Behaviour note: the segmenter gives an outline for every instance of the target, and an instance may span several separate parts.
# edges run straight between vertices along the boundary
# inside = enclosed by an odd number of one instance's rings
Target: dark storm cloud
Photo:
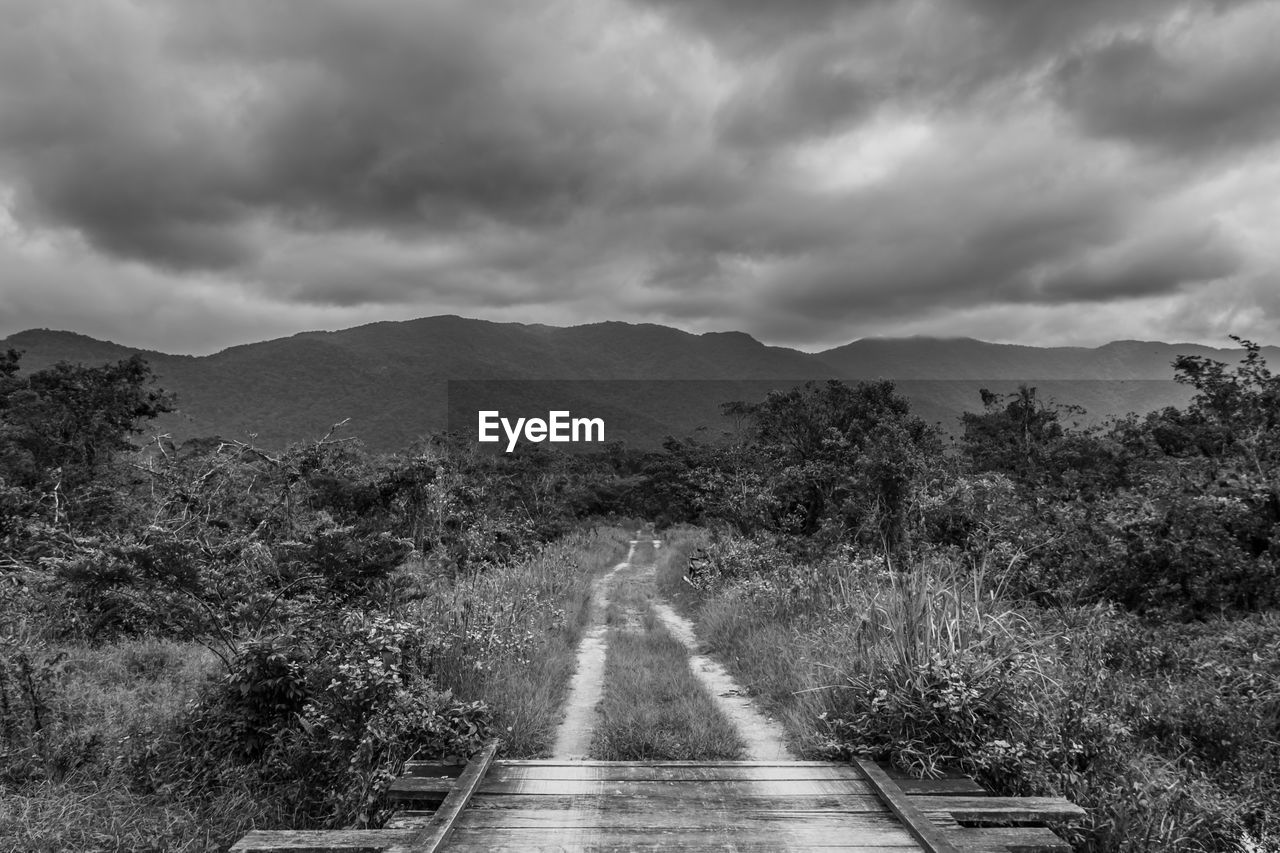
[[[534,53],[501,56],[502,38],[490,38],[481,22],[422,13],[423,6],[383,4],[388,14],[374,15],[364,6],[323,4],[299,33],[291,20],[267,20],[265,30],[237,36],[235,45],[246,63],[274,63],[281,52],[296,53],[301,67],[281,83],[255,115],[259,202],[311,226],[375,223],[425,225],[435,228],[466,227],[473,216],[529,224],[558,219],[587,201],[604,175],[622,165],[621,155],[656,130],[641,116],[631,128],[617,127],[597,105],[569,90],[557,96],[536,80],[540,58]],[[525,77],[506,63],[526,67]]]
[[[1040,329],[1070,326],[1053,318],[1087,310],[1115,321],[1137,300],[1180,319],[1211,283],[1229,281],[1241,315],[1272,323],[1277,308],[1256,296],[1275,267],[1263,237],[1280,214],[1264,193],[1280,124],[1279,4],[1271,0],[553,0],[371,0],[359,4],[336,0],[139,0],[0,0],[7,27],[0,31],[0,263],[20,272],[0,289],[0,309],[39,318],[42,282],[101,281],[103,313],[147,300],[149,315],[199,325],[203,312],[245,319],[246,328],[287,328],[293,310],[310,325],[444,312],[567,323],[612,318],[673,320],[694,328],[745,328],[780,342],[832,341],[960,315],[980,330],[1000,327],[991,317],[1037,316]]]
[[[242,212],[235,190],[236,176],[220,135],[173,94],[156,85],[144,68],[131,66],[138,36],[126,25],[104,26],[90,12],[82,16],[64,15],[52,4],[16,14],[0,36],[0,165],[7,163],[17,176],[16,205],[25,216],[73,226],[105,252],[176,266],[232,266],[246,259],[251,251],[234,227]]]
[[[1045,304],[1087,301],[1116,301],[1139,297],[1167,295],[1190,285],[1223,279],[1241,269],[1241,256],[1215,230],[1206,228],[1183,232],[1175,231],[1131,245],[1123,245],[1097,255],[1071,259],[1064,267],[1038,281],[1033,280],[1021,295],[1025,301]]]
[[[21,209],[28,215],[73,226],[106,252],[175,266],[220,267],[246,262],[256,253],[247,224],[260,215],[306,230],[378,226],[394,229],[460,230],[490,219],[527,227],[560,220],[626,179],[632,155],[664,132],[664,109],[613,112],[608,87],[540,76],[574,70],[554,55],[554,44],[519,37],[519,28],[556,25],[522,4],[488,4],[483,14],[466,4],[312,2],[297,4],[223,3],[169,7],[159,21],[126,21],[116,42],[97,43],[71,4],[52,3],[31,15],[30,32],[12,31],[5,64],[23,75],[7,80],[1,145],[19,177]],[[225,89],[218,103],[184,100],[182,89],[195,84]],[[148,41],[148,26],[165,31],[159,43]]]
[[[1063,64],[1057,76],[1059,99],[1091,133],[1128,139],[1172,152],[1185,154],[1216,149],[1229,150],[1261,141],[1271,141],[1280,129],[1280,56],[1272,39],[1265,53],[1175,56],[1150,39],[1119,38],[1098,49],[1072,57]]]

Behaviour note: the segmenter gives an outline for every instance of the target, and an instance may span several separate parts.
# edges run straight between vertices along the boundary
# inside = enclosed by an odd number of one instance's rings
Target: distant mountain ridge
[[[666,433],[681,434],[702,425],[717,429],[720,395],[753,393],[807,379],[894,379],[922,416],[954,432],[959,412],[979,408],[978,387],[1010,391],[1021,381],[1036,384],[1046,396],[1084,406],[1093,418],[1186,403],[1191,391],[1173,382],[1172,362],[1178,354],[1196,354],[1235,364],[1241,351],[1186,344],[1122,341],[1095,348],[1010,346],[960,338],[865,339],[814,354],[764,344],[741,332],[693,334],[661,325],[608,322],[562,328],[441,316],[398,322],[381,322],[333,332],[314,331],[230,348],[208,356],[183,356],[136,349],[66,331],[28,330],[0,340],[0,347],[22,350],[24,370],[40,369],[61,360],[98,364],[140,354],[150,362],[163,388],[177,393],[180,410],[158,425],[178,439],[198,436],[249,437],[272,447],[319,436],[334,423],[350,418],[352,432],[376,450],[396,450],[445,426],[447,380],[570,380],[651,380],[633,385],[596,386],[617,427],[610,435],[636,445],[655,445]],[[1268,362],[1280,365],[1280,348],[1266,347]],[[529,393],[556,395],[553,382]],[[581,401],[582,385],[575,385],[574,400]]]
[[[1066,347],[1038,347],[989,343],[967,338],[946,339],[938,338],[881,339],[864,339],[819,353],[819,357],[850,378],[887,377],[901,379],[1012,379],[1170,380],[1172,376],[1172,362],[1177,355],[1196,355],[1234,362],[1242,350],[1224,350],[1193,344],[1170,344],[1161,342],[1115,341],[1096,348]],[[1280,348],[1269,347],[1270,361],[1280,354]]]

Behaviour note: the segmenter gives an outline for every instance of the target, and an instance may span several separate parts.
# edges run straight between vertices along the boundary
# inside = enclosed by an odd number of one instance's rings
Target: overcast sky
[[[769,343],[815,349],[873,335],[938,334],[1037,344],[1097,344],[1120,337],[1223,343],[1228,332],[1280,344],[1280,3],[1275,0],[224,0],[0,0],[0,336],[33,326],[68,329],[137,346],[194,354],[298,331],[440,314],[565,325],[609,319],[663,323],[695,331],[742,329]]]

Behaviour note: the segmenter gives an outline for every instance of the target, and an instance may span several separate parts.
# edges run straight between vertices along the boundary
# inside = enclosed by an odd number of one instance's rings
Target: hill
[[[350,418],[350,431],[376,450],[393,451],[448,426],[472,433],[475,407],[488,395],[527,416],[556,407],[607,418],[609,440],[622,440],[633,446],[653,446],[667,434],[684,434],[705,425],[713,434],[726,426],[718,416],[721,401],[751,398],[808,379],[894,378],[922,416],[954,432],[959,412],[977,408],[979,387],[1006,392],[1024,381],[1038,386],[1044,396],[1086,407],[1090,420],[1186,403],[1190,390],[1171,381],[1173,357],[1187,352],[1234,363],[1240,352],[1193,345],[1122,341],[1095,348],[1043,348],[994,344],[968,339],[866,339],[815,354],[766,345],[739,332],[694,334],[658,325],[609,322],[565,328],[440,316],[400,322],[383,322],[332,332],[305,332],[290,337],[233,347],[206,357],[179,356],[135,349],[65,331],[28,330],[0,341],[0,345],[24,351],[24,369],[39,369],[60,360],[97,364],[141,353],[152,365],[163,387],[177,394],[180,409],[159,425],[177,439],[213,435],[255,439],[268,447],[316,437],[338,422]],[[1280,365],[1280,349],[1266,348],[1268,360]]]
[[[1117,341],[1095,348],[1065,347],[1038,347],[989,343],[968,338],[918,338],[898,339],[864,339],[819,353],[819,357],[848,378],[1016,380],[1171,380],[1174,357],[1187,354],[1234,362],[1241,350],[1223,350],[1192,344],[1171,344],[1159,342]],[[1273,364],[1280,355],[1280,347],[1267,347],[1264,353]]]

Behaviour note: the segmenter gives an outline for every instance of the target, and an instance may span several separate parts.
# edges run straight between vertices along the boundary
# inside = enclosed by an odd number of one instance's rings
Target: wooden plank
[[[908,833],[899,828],[875,837],[852,838],[826,827],[790,826],[764,831],[753,828],[749,831],[709,831],[693,829],[608,828],[568,832],[559,829],[531,830],[457,829],[449,846],[451,853],[470,850],[578,850],[595,852],[603,850],[633,851],[640,850],[740,850],[745,848],[773,851],[806,850],[828,848],[840,850],[858,850],[886,853],[890,851],[919,853],[919,847]]]
[[[959,778],[920,779],[902,778],[895,778],[894,780],[902,792],[909,795],[962,796],[982,796],[988,793],[983,787],[969,778]]]
[[[793,767],[811,766],[834,767],[849,766],[838,762],[822,761],[745,760],[741,761],[670,761],[660,760],[630,761],[574,760],[570,761],[558,760],[520,760],[504,759],[497,762],[499,768],[530,766],[600,766],[607,767],[622,766],[645,767]]]
[[[458,829],[477,830],[484,828],[500,829],[563,830],[570,834],[584,830],[623,829],[678,829],[718,831],[772,830],[789,826],[824,827],[845,837],[855,834],[881,835],[901,830],[901,823],[887,810],[876,812],[841,812],[832,810],[776,809],[767,807],[733,808],[731,803],[720,809],[705,809],[693,804],[685,808],[629,812],[598,812],[588,806],[580,809],[557,809],[485,810],[469,809],[458,822]]]
[[[964,853],[1071,853],[1071,846],[1049,829],[1041,827],[1010,827],[984,828],[965,828],[949,832],[948,836]]]
[[[479,793],[539,796],[574,796],[599,794],[612,796],[646,798],[704,798],[711,795],[746,796],[755,798],[770,796],[829,796],[872,797],[875,791],[865,780],[847,779],[753,780],[722,780],[694,781],[662,780],[628,781],[569,779],[533,779],[529,780],[494,781],[486,780],[479,787]],[[439,793],[446,781],[403,777],[392,783],[390,790],[395,799],[413,799],[417,793]]]
[[[253,831],[248,833],[229,849],[229,853],[272,853],[276,851],[310,851],[314,853],[380,853],[409,840],[413,832],[404,830],[342,830],[300,831],[286,830],[282,831]]]
[[[420,828],[429,822],[434,814],[434,810],[399,810],[384,824],[383,829],[402,830],[412,830]]]
[[[468,807],[467,814],[482,811],[517,811],[531,809],[549,809],[570,810],[591,808],[607,814],[651,814],[657,809],[669,808],[680,802],[680,798],[641,798],[609,795],[605,794],[568,796],[489,795],[477,794]],[[888,814],[888,810],[877,797],[869,796],[852,800],[847,797],[833,796],[813,797],[764,796],[717,800],[712,798],[685,798],[697,802],[697,808],[708,810],[738,809],[747,807],[774,808],[783,810],[873,813]]]
[[[623,762],[612,766],[566,764],[512,767],[496,762],[486,777],[486,783],[525,780],[545,780],[554,779],[632,781],[722,781],[745,780],[865,780],[859,770],[849,765],[753,767],[749,766],[711,765],[695,767],[638,766]],[[408,768],[406,775],[416,778],[449,779],[441,774],[416,772],[416,768]],[[983,789],[969,782],[967,793],[980,793]],[[949,780],[928,780],[944,786],[954,784]]]
[[[1050,797],[969,797],[947,796],[915,796],[909,798],[916,808],[925,813],[943,813],[961,822],[1037,823],[1051,821],[1073,822],[1083,820],[1086,815],[1084,809],[1062,798]]]
[[[328,853],[434,853],[446,839],[453,853],[556,851],[611,853],[636,850],[741,851],[749,853],[796,850],[861,853],[907,853],[923,849],[943,853],[1070,853],[1067,844],[1043,827],[963,827],[959,822],[1017,822],[1079,819],[1084,811],[1060,798],[986,798],[980,786],[966,778],[894,779],[871,762],[858,762],[858,768],[830,762],[590,762],[494,761],[497,744],[492,744],[456,779],[457,767],[436,762],[411,762],[407,769],[416,774],[397,781],[401,797],[445,802],[433,816],[412,815],[417,828],[374,830],[251,832],[230,849],[235,853],[282,851]]]
[[[878,765],[868,760],[858,759],[857,763],[875,788],[880,797],[892,812],[902,821],[905,827],[927,853],[958,853],[958,848],[950,842],[941,830],[935,826],[923,812],[885,773]],[[950,798],[938,797],[933,799],[945,800]]]
[[[495,756],[499,744],[496,740],[489,743],[476,757],[472,758],[463,774],[459,777],[456,787],[451,790],[429,823],[415,832],[404,846],[403,853],[438,853],[453,831],[458,818],[479,787]],[[401,847],[390,848],[397,853],[402,853]]]
[[[444,764],[439,762],[406,761],[402,775],[409,775],[427,777],[437,777],[458,778],[465,769],[465,766]],[[491,766],[491,773],[495,769]]]
[[[919,853],[920,847],[913,843],[909,846],[864,845],[854,841],[830,839],[817,839],[793,844],[776,840],[761,843],[742,841],[729,843],[714,840],[704,843],[686,842],[679,847],[681,853],[803,853],[810,851],[817,853]],[[554,840],[548,843],[533,843],[523,840],[496,843],[490,840],[460,842],[456,839],[450,844],[449,853],[634,853],[638,851],[670,851],[669,841],[641,837],[615,845],[606,845],[591,841],[576,841]]]

